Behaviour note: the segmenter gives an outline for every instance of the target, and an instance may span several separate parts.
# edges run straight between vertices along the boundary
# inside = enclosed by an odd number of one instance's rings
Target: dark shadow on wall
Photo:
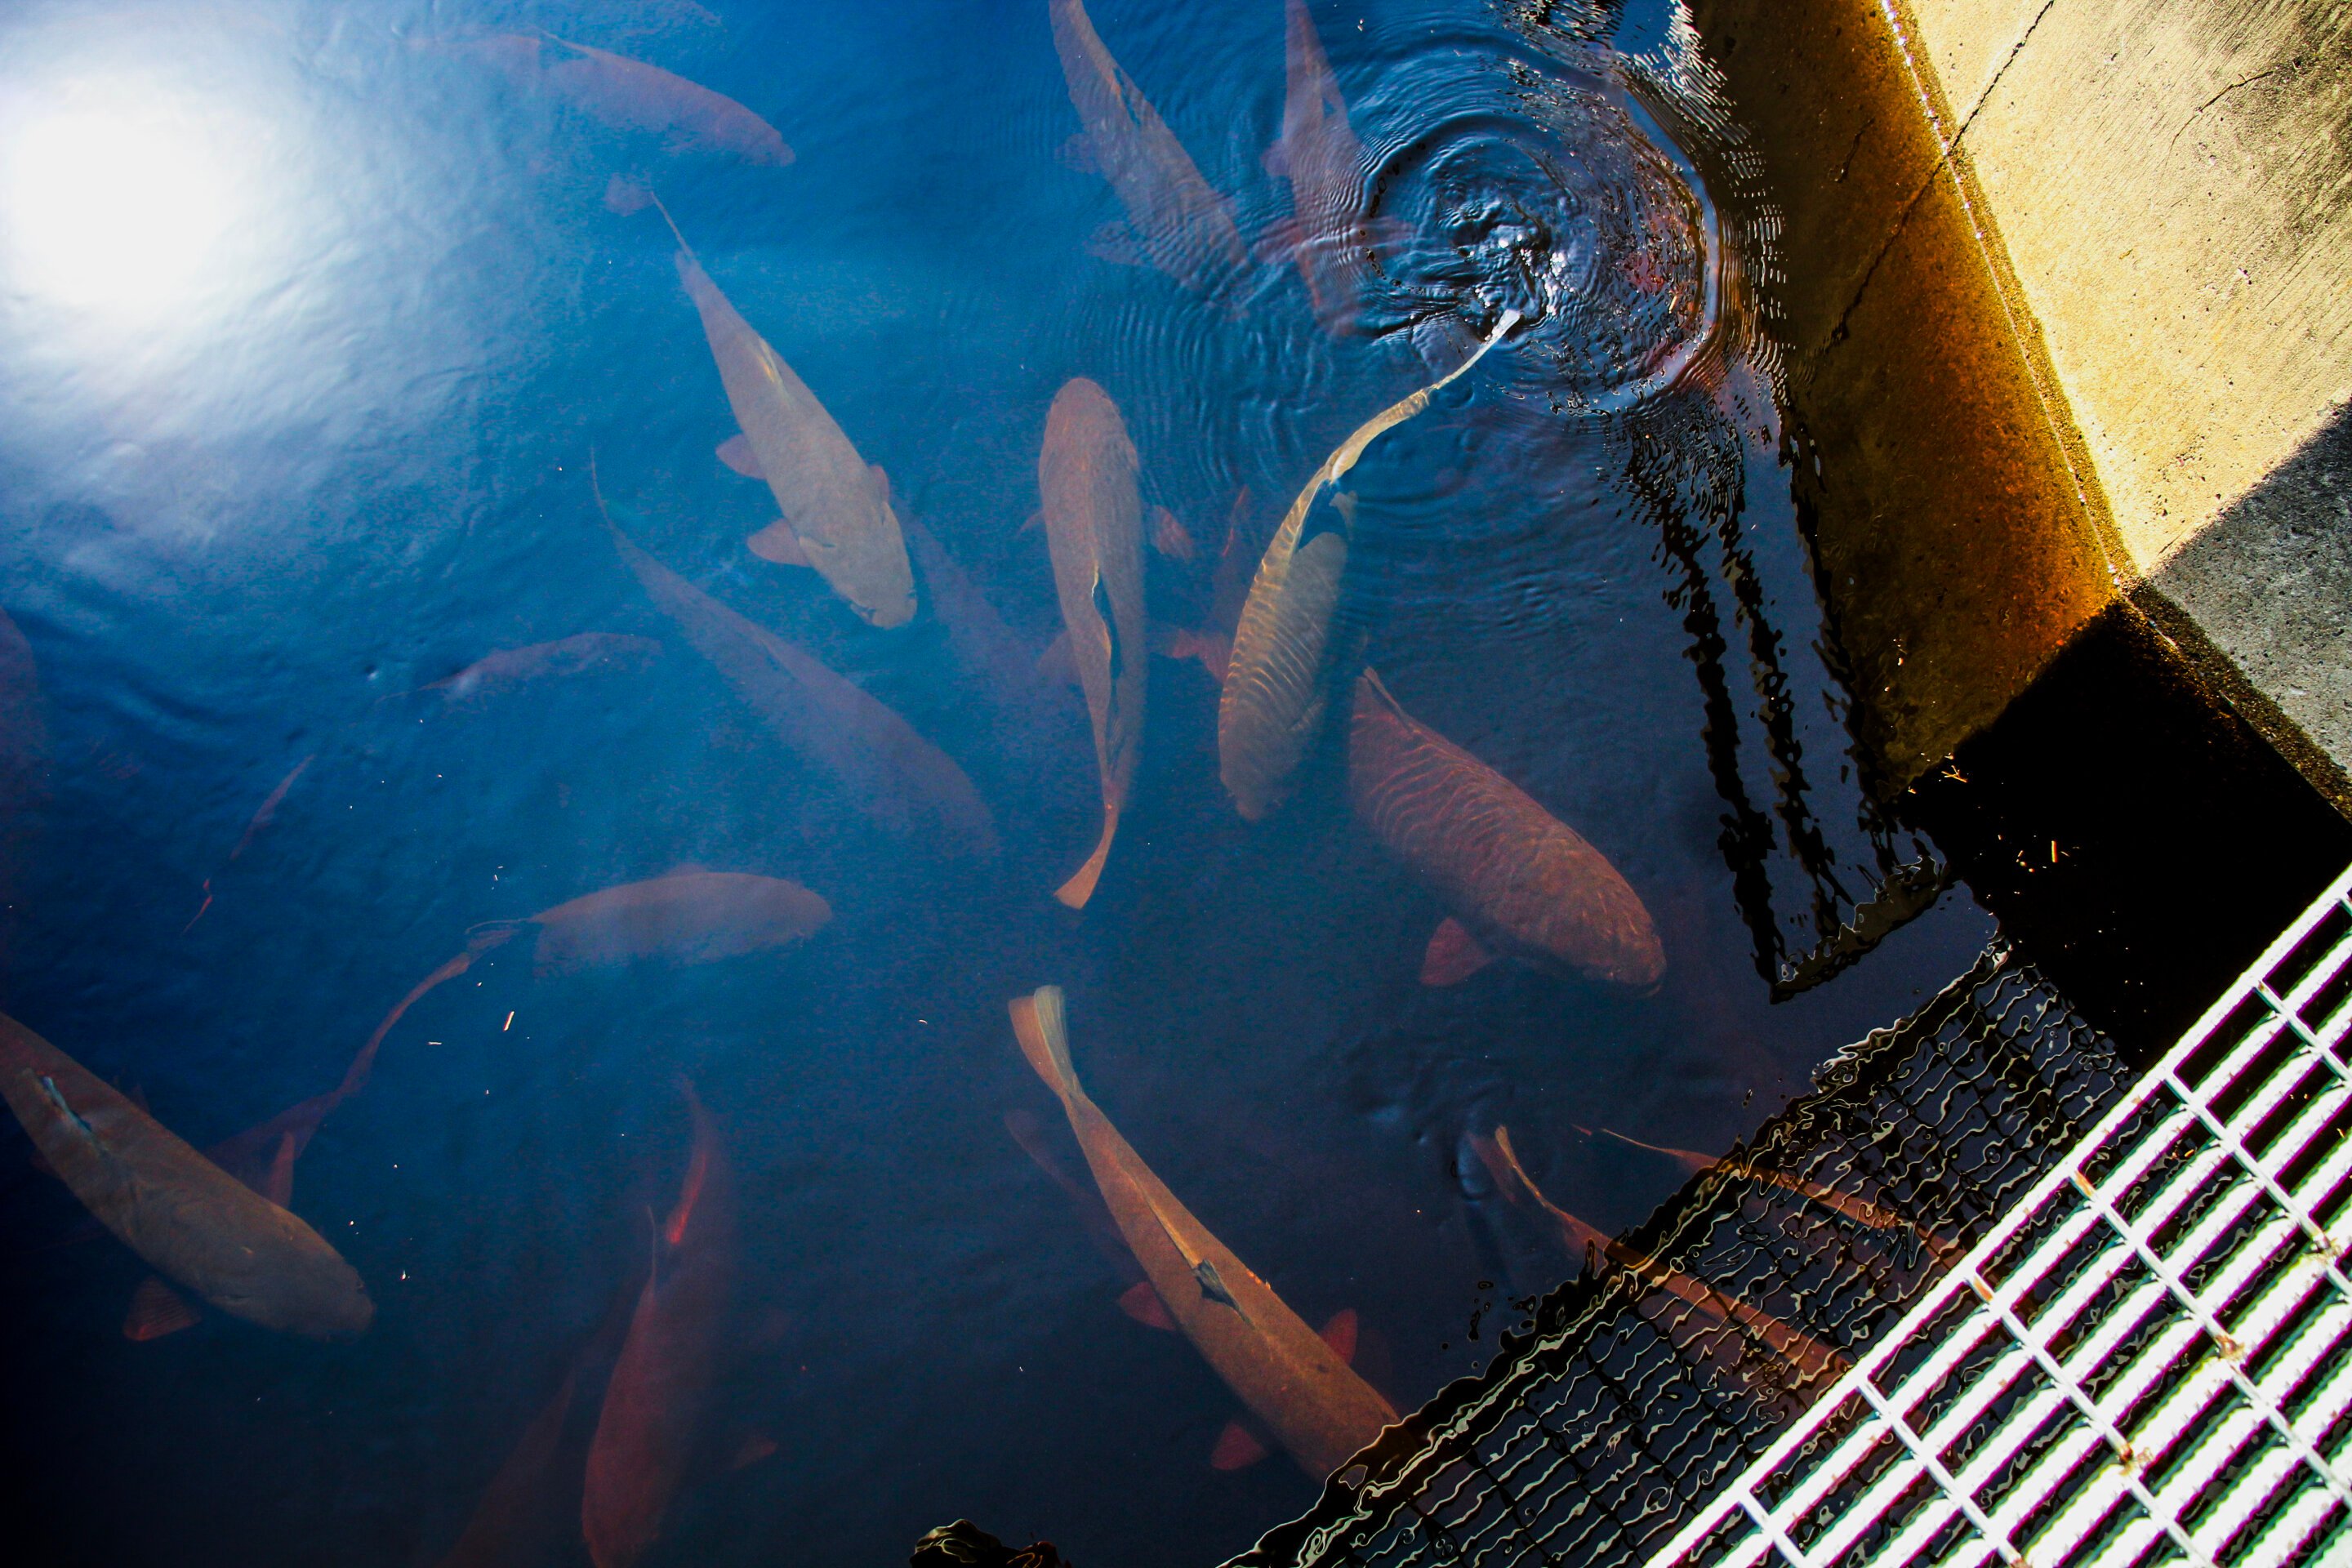
[[[2142,1067],[2161,1053],[2352,857],[2352,828],[2157,623],[2127,604],[2097,616],[2007,710],[1906,795],[1903,815],[1932,835],[1970,891],[2086,1016]]]
[[[2352,816],[2352,404],[2347,404],[2291,457],[2154,574],[2135,597],[2263,732],[2340,812]]]

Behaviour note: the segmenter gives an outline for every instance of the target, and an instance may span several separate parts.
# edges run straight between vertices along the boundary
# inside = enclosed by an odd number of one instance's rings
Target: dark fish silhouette
[[[0,1016],[0,1090],[47,1166],[100,1222],[154,1268],[232,1316],[268,1328],[320,1339],[347,1339],[365,1331],[374,1311],[360,1276],[307,1224],[225,1172],[55,1047],[6,1016]]]
[[[741,103],[669,71],[637,59],[544,35],[502,34],[424,45],[469,56],[496,68],[524,89],[542,91],[617,129],[662,136],[667,151],[726,156],[760,165],[781,167],[793,163],[795,155],[774,127]]]
[[[487,701],[508,694],[538,680],[617,670],[631,671],[646,668],[662,651],[662,645],[653,638],[625,634],[588,632],[510,649],[498,649],[449,676],[419,689],[438,695],[446,705],[456,707]]]
[[[1079,378],[1065,385],[1052,405],[1038,463],[1045,524],[1071,662],[1088,702],[1102,790],[1103,829],[1093,854],[1055,895],[1069,908],[1084,908],[1097,884],[1133,784],[1145,719],[1149,661],[1136,452],[1115,405],[1096,383]]]
[[[1246,266],[1245,251],[1228,202],[1208,184],[1169,127],[1103,45],[1080,0],[1049,0],[1050,23],[1073,105],[1083,125],[1080,160],[1108,181],[1128,213],[1127,223],[1110,225],[1094,240],[1093,252],[1105,260],[1156,267],[1198,295],[1228,299]]]
[[[588,1457],[582,1511],[583,1529],[595,1568],[628,1568],[659,1538],[663,1519],[692,1465],[719,1375],[723,1339],[735,1286],[737,1219],[731,1173],[710,1118],[689,1085],[685,1090],[694,1126],[692,1153],[678,1201],[656,1238],[654,1268],[642,1291],[605,1393]]]
[[[1047,986],[1009,1004],[1015,1034],[1032,1068],[1061,1100],[1106,1204],[1153,1288],[1180,1328],[1237,1396],[1315,1479],[1328,1476],[1398,1419],[1393,1409],[1260,1279],[1178,1202],[1087,1095],[1077,1080],[1068,1054],[1064,1001],[1059,988]]]
[[[1335,338],[1355,332],[1370,243],[1365,221],[1361,146],[1349,125],[1347,109],[1304,0],[1287,0],[1286,100],[1281,134],[1264,160],[1267,171],[1289,185],[1293,213],[1267,237],[1276,247],[1288,250],[1304,280],[1318,322]]]
[[[1666,962],[1653,921],[1638,896],[1601,854],[1502,775],[1407,714],[1369,668],[1357,680],[1349,751],[1349,785],[1357,814],[1384,847],[1423,879],[1486,947],[1636,990],[1655,986]]]
[[[961,853],[992,858],[998,848],[992,818],[961,769],[886,705],[799,648],[712,599],[631,542],[606,516],[617,551],[656,605],[676,622],[686,637],[787,746],[838,781],[858,809],[891,831]]]
[[[1669,1268],[1606,1235],[1551,1202],[1533,1183],[1512,1147],[1507,1129],[1497,1125],[1491,1139],[1472,1133],[1471,1145],[1502,1190],[1516,1203],[1521,1190],[1560,1226],[1563,1240],[1572,1256],[1589,1259],[1602,1258],[1633,1274],[1653,1288],[1673,1297],[1712,1323],[1736,1329],[1794,1367],[1809,1382],[1829,1383],[1843,1375],[1850,1363],[1836,1351],[1776,1318],[1683,1272]],[[1669,1320],[1660,1325],[1672,1338],[1680,1333],[1680,1325]]]
[[[805,560],[864,619],[879,627],[901,626],[915,614],[912,580],[903,537],[880,469],[869,467],[814,394],[725,298],[678,233],[677,270],[698,312],[729,401],[758,473],[765,479],[782,516],[780,522],[751,540],[752,550],[772,559]]]
[[[568,1369],[554,1394],[532,1418],[485,1489],[458,1540],[439,1562],[438,1568],[523,1568],[550,1555],[550,1522],[565,1483],[559,1470],[566,1426],[574,1402],[578,1373]]]
[[[528,931],[533,939],[533,975],[546,979],[641,961],[688,966],[789,945],[813,935],[831,920],[831,908],[819,894],[788,879],[684,868],[650,879],[616,885],[567,901],[524,920],[491,922],[475,930],[463,951],[430,973],[393,1006],[367,1040],[331,1100],[345,1099],[364,1086],[381,1044],[405,1012],[438,985],[468,971],[477,960]]]
[[[1234,637],[1220,704],[1218,732],[1221,779],[1243,817],[1256,822],[1282,803],[1295,784],[1295,773],[1314,745],[1328,701],[1333,663],[1330,636],[1347,561],[1352,499],[1335,489],[1374,438],[1423,411],[1436,392],[1469,370],[1519,319],[1507,309],[1477,350],[1454,371],[1378,413],[1357,428],[1315,472],[1295,500],[1259,562]],[[1337,524],[1316,513],[1316,502],[1328,498]]]

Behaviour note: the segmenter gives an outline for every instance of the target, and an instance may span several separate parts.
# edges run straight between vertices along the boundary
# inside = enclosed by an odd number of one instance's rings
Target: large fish
[[[1246,254],[1229,204],[1204,178],[1171,130],[1104,46],[1080,0],[1049,0],[1050,23],[1072,102],[1082,122],[1085,160],[1109,183],[1128,213],[1128,223],[1106,226],[1092,247],[1103,259],[1155,266],[1200,296],[1229,299],[1246,266]]]
[[[1501,774],[1406,713],[1369,668],[1358,677],[1349,737],[1348,776],[1355,812],[1386,849],[1427,884],[1483,944],[1507,954],[1572,971],[1590,979],[1643,990],[1656,985],[1665,971],[1664,954],[1652,918],[1639,897],[1601,852]]]
[[[663,1520],[694,1458],[718,1377],[736,1268],[736,1214],[731,1175],[712,1121],[690,1087],[685,1089],[694,1126],[692,1152],[679,1199],[655,1240],[655,1269],[644,1287],[604,1395],[587,1462],[582,1513],[583,1533],[595,1568],[628,1568],[658,1539]]]
[[[790,945],[811,936],[829,921],[832,910],[824,897],[788,879],[684,868],[653,879],[610,887],[566,901],[524,920],[496,921],[476,928],[464,950],[431,972],[395,1004],[373,1032],[333,1094],[338,1100],[363,1088],[382,1043],[404,1013],[439,984],[466,973],[478,959],[526,932],[532,938],[534,977],[553,978],[637,962],[693,965]]]
[[[1397,1420],[1396,1411],[1326,1342],[1175,1199],[1081,1089],[1068,1054],[1063,993],[1047,985],[1009,1005],[1014,1030],[1030,1065],[1060,1099],[1104,1199],[1131,1250],[1178,1325],[1232,1390],[1315,1479],[1327,1478]]]
[[[1346,106],[1304,0],[1286,0],[1286,93],[1280,137],[1264,158],[1267,172],[1287,182],[1294,212],[1269,237],[1290,249],[1307,288],[1318,322],[1335,338],[1355,332],[1370,245],[1365,220],[1361,146],[1349,126]]]
[[[1066,384],[1052,404],[1038,465],[1045,524],[1071,662],[1088,702],[1102,788],[1103,828],[1096,850],[1055,896],[1070,908],[1083,908],[1096,888],[1133,783],[1144,724],[1149,665],[1137,453],[1116,407],[1098,384],[1081,377]]]
[[[12,1019],[0,1015],[0,1090],[47,1164],[101,1223],[153,1268],[226,1313],[264,1327],[325,1340],[354,1338],[370,1325],[374,1310],[358,1273],[307,1224],[226,1173],[55,1047]]]
[[[1353,500],[1335,488],[1376,437],[1423,410],[1436,392],[1470,369],[1519,319],[1508,309],[1475,353],[1447,375],[1381,411],[1356,429],[1318,468],[1295,500],[1260,560],[1235,630],[1219,709],[1218,737],[1221,779],[1244,818],[1258,821],[1285,800],[1318,733],[1328,700],[1334,650],[1329,642],[1347,559]],[[1328,498],[1336,522],[1318,514],[1317,503]]]
[[[782,742],[837,781],[859,809],[891,831],[971,855],[992,857],[998,849],[993,820],[962,770],[891,709],[804,651],[719,603],[663,565],[612,527],[615,548],[653,601]]]
[[[684,286],[697,307],[732,412],[782,515],[780,524],[803,558],[864,619],[879,627],[898,627],[911,619],[916,605],[905,542],[880,468],[869,467],[834,418],[786,362],[753,330],[708,276],[680,234],[677,265]]]
[[[759,165],[782,167],[794,162],[794,153],[772,124],[736,100],[647,62],[546,35],[498,34],[451,42],[426,40],[421,45],[471,56],[498,69],[522,89],[544,91],[617,129],[662,136],[667,151],[724,155]]]

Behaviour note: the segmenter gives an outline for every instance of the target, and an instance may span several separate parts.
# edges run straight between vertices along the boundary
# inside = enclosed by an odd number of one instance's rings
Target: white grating
[[[1649,1563],[1647,1568],[2017,1563],[2037,1567],[2180,1563],[2231,1568],[2352,1561],[2352,1293],[2343,1268],[2352,1219],[2352,870],[2345,872],[2186,1036],[1885,1337]]]

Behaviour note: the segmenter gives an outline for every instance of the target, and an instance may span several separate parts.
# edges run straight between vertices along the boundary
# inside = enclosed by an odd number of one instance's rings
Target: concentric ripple
[[[1721,245],[1713,205],[1694,167],[1652,117],[1618,86],[1541,55],[1499,34],[1467,33],[1397,56],[1358,111],[1370,163],[1365,195],[1373,247],[1367,327],[1380,333],[1451,319],[1471,333],[1483,332],[1507,308],[1520,313],[1510,374],[1570,408],[1594,413],[1632,406],[1676,382],[1712,341],[1721,311]]]

